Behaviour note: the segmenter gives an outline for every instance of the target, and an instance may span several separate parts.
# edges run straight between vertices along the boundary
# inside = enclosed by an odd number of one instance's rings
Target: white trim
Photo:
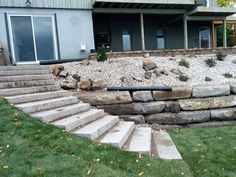
[[[49,61],[54,60],[54,61],[59,59],[58,52],[57,36],[56,33],[56,25],[55,21],[54,14],[45,14],[27,13],[23,14],[19,13],[8,13],[7,16],[7,22],[9,27],[10,45],[14,62],[18,64],[26,64],[39,63],[37,53],[37,48],[35,36],[34,23],[34,17],[50,17],[51,19],[52,27],[53,43],[54,51],[55,58],[50,60],[46,60],[44,61]],[[31,17],[32,32],[34,45],[35,58],[35,62],[29,61],[31,62],[16,62],[15,55],[14,45],[13,36],[12,26],[11,19],[12,16],[20,16]]]
[[[209,31],[208,36],[209,41],[208,48],[212,47],[210,46],[211,44],[211,32],[210,27],[200,27],[199,30],[199,48],[203,48],[201,46],[201,33],[200,32],[202,28],[204,28],[208,29],[208,33]]]

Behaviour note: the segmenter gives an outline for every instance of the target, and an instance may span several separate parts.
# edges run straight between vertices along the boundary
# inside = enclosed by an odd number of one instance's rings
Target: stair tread
[[[110,130],[100,142],[103,144],[109,144],[119,148],[123,147],[123,146],[129,137],[130,135],[133,131],[135,127],[135,126],[134,122],[124,122],[120,121],[114,128]]]
[[[26,81],[41,80],[47,79],[51,79],[54,77],[50,74],[42,74],[38,75],[27,75],[13,76],[15,77],[9,76],[1,76],[0,79],[1,82],[7,82],[22,81]]]
[[[134,152],[135,152],[143,154],[151,155],[151,147],[152,129],[149,127],[136,127],[131,140],[129,147],[129,151]]]
[[[37,70],[42,69],[49,69],[49,66],[45,65],[41,65],[37,64],[39,65],[28,65],[12,66],[0,66],[0,71],[4,71],[19,70],[30,70],[39,69]]]
[[[27,75],[36,75],[45,74],[49,74],[50,72],[50,70],[48,69],[37,69],[33,70],[12,70],[0,71],[0,76],[12,76]]]
[[[95,121],[78,130],[73,132],[75,134],[80,136],[84,136],[89,138],[93,140],[97,139],[100,136],[104,133],[119,121],[119,117],[117,116],[112,116],[108,115],[103,117],[102,118]]]
[[[158,156],[162,159],[169,160],[182,160],[182,158],[174,143],[168,133],[163,131],[159,131],[161,132],[157,132],[153,133],[153,135],[157,151]]]
[[[64,128],[68,131],[70,131],[78,127],[90,122],[91,121],[93,121],[105,115],[104,110],[92,109],[89,110],[81,113],[80,113],[64,118],[60,120],[58,120],[52,123],[54,125],[59,127]],[[93,118],[87,119],[90,117],[88,116],[93,116]]]

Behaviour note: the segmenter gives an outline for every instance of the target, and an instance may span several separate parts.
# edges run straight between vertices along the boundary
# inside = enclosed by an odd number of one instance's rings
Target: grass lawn
[[[236,164],[235,160],[236,156],[236,126],[217,129],[188,129],[170,132],[177,144],[186,161],[166,161],[145,157],[140,157],[138,154],[121,151],[114,148],[98,144],[83,138],[78,138],[50,125],[45,124],[33,119],[26,114],[14,108],[1,98],[0,100],[0,177],[37,177],[41,176],[46,177],[84,177],[88,176],[97,177],[133,177],[138,176],[161,177],[199,177],[203,176],[222,177],[235,177],[236,173]]]

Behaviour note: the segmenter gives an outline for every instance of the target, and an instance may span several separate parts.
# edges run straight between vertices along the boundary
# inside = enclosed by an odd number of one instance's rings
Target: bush
[[[182,66],[183,66],[187,68],[189,68],[190,65],[189,62],[184,59],[181,59],[181,61],[179,61],[179,65]]]
[[[217,60],[222,61],[224,61],[226,56],[228,56],[226,54],[221,51],[220,51],[216,53]]]
[[[205,60],[205,63],[210,67],[214,67],[216,64],[216,60],[212,58]]]
[[[104,47],[99,47],[97,51],[97,60],[98,62],[102,62],[106,60],[107,60],[106,48]]]
[[[188,76],[182,75],[180,75],[179,78],[179,80],[183,82],[187,82],[189,80]]]
[[[233,78],[233,75],[230,73],[225,73],[222,75],[226,78]]]

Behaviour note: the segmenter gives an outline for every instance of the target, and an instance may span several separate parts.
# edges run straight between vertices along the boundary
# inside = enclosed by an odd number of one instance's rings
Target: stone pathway
[[[25,66],[14,66],[0,67],[0,95],[20,109],[43,122],[49,123],[63,129],[80,137],[86,137],[104,144],[108,144],[118,148],[124,149],[130,151],[153,156],[157,154],[159,158],[171,160],[181,160],[182,158],[167,132],[153,132],[150,127],[143,127],[137,126],[132,122],[125,122],[120,120],[118,116],[112,116],[104,112],[104,110],[92,108],[89,104],[79,101],[77,97],[71,96],[69,92],[62,90],[56,85],[48,66],[32,65]]]

